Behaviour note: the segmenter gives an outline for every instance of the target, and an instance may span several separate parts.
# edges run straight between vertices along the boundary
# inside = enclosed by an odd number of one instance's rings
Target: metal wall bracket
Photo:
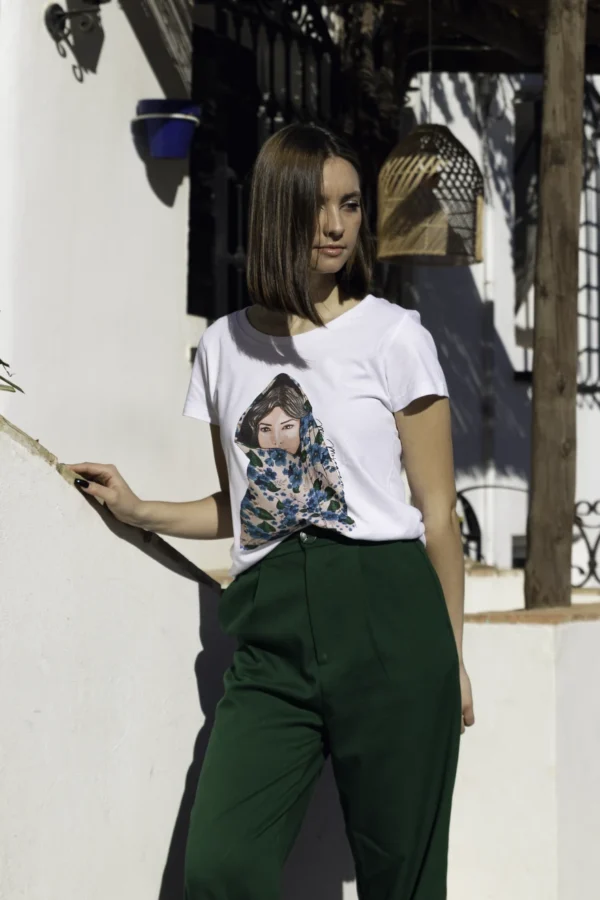
[[[85,32],[92,31],[96,26],[100,6],[111,1],[109,0],[90,0],[87,6],[66,11],[59,3],[53,3],[46,9],[45,18],[46,28],[57,44],[68,38],[72,31],[71,24],[73,20],[78,20],[80,29]]]

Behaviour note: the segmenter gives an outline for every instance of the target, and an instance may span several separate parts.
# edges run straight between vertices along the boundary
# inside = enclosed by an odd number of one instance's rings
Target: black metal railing
[[[463,492],[458,492],[457,496],[460,519],[461,536],[463,547],[464,557],[480,562],[483,562],[482,545],[482,534],[477,515],[471,504],[465,497]]]
[[[572,587],[577,588],[600,585],[600,499],[593,502],[583,500],[576,502],[573,523]],[[473,485],[457,493],[463,551],[466,558],[485,563],[485,559],[482,548],[483,544],[483,536],[478,517],[472,505],[465,496],[466,492],[477,490],[510,490],[527,494],[527,489],[502,485]]]
[[[593,581],[600,583],[599,551],[600,547],[600,499],[594,502],[580,501],[575,506],[574,533],[574,554],[575,558],[573,566],[574,575],[573,580],[573,586],[577,588],[588,586]]]

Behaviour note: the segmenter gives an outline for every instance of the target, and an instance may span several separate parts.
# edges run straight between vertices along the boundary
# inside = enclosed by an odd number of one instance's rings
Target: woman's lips
[[[327,256],[336,257],[342,254],[345,248],[341,247],[331,247],[325,246],[327,247],[318,247],[319,252]]]

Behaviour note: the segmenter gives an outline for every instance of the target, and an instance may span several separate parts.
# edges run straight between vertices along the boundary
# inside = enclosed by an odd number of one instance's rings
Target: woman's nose
[[[323,226],[323,231],[325,236],[334,240],[339,240],[343,235],[344,229],[338,210],[334,211],[328,211],[324,217]]]

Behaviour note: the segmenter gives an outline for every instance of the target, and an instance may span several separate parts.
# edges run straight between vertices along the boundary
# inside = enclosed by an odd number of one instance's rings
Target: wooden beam
[[[454,53],[438,50],[435,55],[435,68],[439,71],[493,71],[509,73],[541,71],[543,67],[544,28],[546,20],[548,0],[434,0],[434,39],[437,44],[465,43],[472,39],[491,48],[489,58],[483,54],[463,54],[461,64]],[[389,17],[395,19],[396,26],[412,45],[427,43],[427,8],[423,0],[380,0]],[[588,2],[586,38],[586,71],[597,74],[600,70],[600,7],[591,7]],[[423,71],[428,67],[420,61],[409,63],[411,71]],[[357,5],[354,0],[333,1],[327,5],[343,6]]]
[[[172,96],[189,96],[191,89],[192,43],[192,22],[193,0],[121,0],[121,5],[132,25],[165,93]]]
[[[548,7],[548,0],[491,0],[486,6],[486,17],[488,8],[493,6],[505,10],[516,21],[521,21],[528,27],[538,27],[542,33],[545,26]],[[588,3],[586,13],[586,43],[591,46],[600,47],[600,8],[592,6]]]
[[[491,0],[492,4],[498,7],[502,7],[508,11],[516,18],[525,19],[531,21],[537,21],[543,30],[545,24],[548,7],[548,0]]]
[[[586,0],[549,0],[545,41],[544,92],[540,170],[539,215],[535,286],[532,442],[532,465],[529,514],[527,531],[528,551],[525,573],[526,608],[570,605],[572,540],[575,504],[577,360],[578,256],[582,178],[582,159]]]
[[[523,22],[501,9],[495,8],[492,3],[487,4],[485,15],[478,13],[476,4],[470,3],[459,6],[452,4],[454,11],[445,12],[443,5],[439,4],[436,16],[440,24],[438,27],[447,31],[454,30],[506,54],[522,63],[528,69],[541,67],[543,62],[543,46],[539,36]]]
[[[436,0],[434,9],[433,44],[444,47],[459,44],[477,43],[489,47],[496,56],[500,53],[507,57],[508,65],[503,65],[502,70],[523,71],[541,70],[543,63],[543,42],[541,34],[529,27],[523,19],[518,18],[491,2],[486,4],[484,16],[478,0]],[[398,20],[403,20],[404,29],[409,32],[413,41],[419,40],[425,46],[428,41],[427,5],[421,2],[409,7],[392,7]],[[434,68],[440,72],[439,58],[448,55],[438,49],[434,54]]]

